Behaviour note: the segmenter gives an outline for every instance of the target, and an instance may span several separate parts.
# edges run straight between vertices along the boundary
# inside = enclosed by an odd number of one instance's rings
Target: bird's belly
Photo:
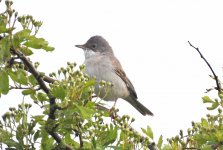
[[[122,79],[118,76],[110,66],[97,65],[93,64],[86,64],[86,73],[91,77],[96,77],[97,83],[95,86],[95,94],[99,97],[105,100],[112,101],[114,101],[118,99],[119,98],[124,98],[128,96],[129,94],[126,85]],[[111,82],[112,85],[110,86],[107,85],[103,87],[99,86],[99,84],[101,80],[103,80],[107,82]]]

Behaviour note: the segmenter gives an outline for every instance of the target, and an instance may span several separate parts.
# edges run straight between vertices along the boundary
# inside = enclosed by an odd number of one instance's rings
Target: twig
[[[51,120],[55,121],[55,112],[58,107],[56,106],[55,97],[51,96],[49,92],[49,90],[45,83],[43,78],[40,73],[36,70],[32,63],[23,53],[18,50],[14,50],[12,47],[10,50],[13,54],[17,55],[28,69],[30,73],[34,76],[40,86],[41,89],[48,95],[50,102],[50,110],[49,114],[48,121]],[[58,144],[62,144],[63,142],[60,136],[55,132],[55,128],[50,129],[52,130],[47,130],[47,131],[55,140]],[[68,145],[64,144],[65,148],[68,150],[72,150],[72,148]],[[45,77],[45,80],[49,80],[52,81],[49,78]]]
[[[183,150],[200,150],[202,149],[196,148],[183,148]]]
[[[41,76],[44,81],[48,83],[52,83],[56,81],[58,81],[48,76],[44,75],[43,75]],[[11,64],[16,64],[21,65],[22,62],[15,61],[14,57],[12,60],[11,58],[8,62],[9,65],[7,66],[11,67],[13,65]],[[32,73],[32,71],[28,68],[26,66],[23,68],[21,68],[29,72],[30,73]]]
[[[25,66],[25,70],[31,73],[35,78],[39,84],[41,89],[47,94],[50,100],[50,110],[48,120],[55,120],[55,112],[58,108],[60,110],[61,108],[56,105],[55,98],[50,95],[49,90],[45,83],[45,82],[50,83],[52,83],[56,81],[58,81],[50,77],[44,75],[42,76],[36,69],[32,64],[32,63],[23,53],[18,50],[15,50],[11,48],[11,52],[16,55],[17,55],[19,59],[23,62]],[[55,131],[56,126],[55,128],[54,128],[49,131],[48,129],[47,131],[56,141],[58,144],[62,144],[63,143],[66,149],[67,150],[72,150],[72,148],[68,145],[62,141],[61,137]],[[105,111],[109,111],[111,110],[101,105],[97,105],[97,109],[100,109]],[[83,146],[82,136],[81,138],[79,134],[80,142],[80,147],[84,147]],[[150,149],[153,150],[155,144],[153,143],[147,147]],[[130,126],[129,127],[131,131],[137,132],[135,129]],[[12,63],[21,63],[15,61]],[[121,118],[120,116],[116,116],[117,118]],[[144,138],[143,136],[140,137]],[[151,146],[152,144],[152,148]]]
[[[206,63],[210,69],[213,75],[216,82],[216,84],[218,92],[221,92],[221,88],[218,78],[218,76],[217,76],[209,63],[200,51],[199,48],[198,48],[194,46],[188,41],[189,45],[195,49],[196,51],[197,49],[197,51],[200,55],[200,56]]]

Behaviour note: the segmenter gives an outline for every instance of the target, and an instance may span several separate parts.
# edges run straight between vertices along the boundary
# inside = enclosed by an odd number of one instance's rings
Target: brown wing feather
[[[116,59],[112,59],[113,66],[115,66],[115,69],[114,70],[117,75],[124,81],[129,92],[131,97],[135,99],[137,99],[137,95],[133,85],[132,84],[126,75],[123,69],[122,68],[122,67],[119,61],[115,58]]]

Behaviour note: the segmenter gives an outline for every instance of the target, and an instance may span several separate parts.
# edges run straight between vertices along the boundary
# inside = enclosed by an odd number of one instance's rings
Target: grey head
[[[107,41],[101,36],[95,35],[97,36],[92,36],[85,44],[81,45],[75,45],[75,46],[84,50],[84,51],[88,51],[90,50],[94,52],[105,53],[112,53],[113,55],[113,51],[111,47]]]

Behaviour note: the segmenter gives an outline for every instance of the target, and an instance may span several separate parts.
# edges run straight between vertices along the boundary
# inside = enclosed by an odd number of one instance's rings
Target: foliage
[[[203,103],[209,103],[212,105],[206,109],[210,110],[217,110],[217,114],[215,115],[207,114],[205,118],[201,118],[201,122],[196,122],[192,121],[192,127],[187,129],[187,133],[185,135],[181,129],[179,135],[176,136],[167,140],[169,144],[164,146],[163,150],[168,150],[177,149],[175,150],[182,149],[191,149],[212,150],[222,150],[223,148],[223,114],[222,116],[223,100],[222,93],[219,93],[219,99],[212,100],[212,99],[207,96],[205,96],[201,99],[203,99]]]
[[[0,142],[8,149],[78,149],[148,149],[162,149],[166,150],[191,149],[223,149],[223,131],[222,118],[223,96],[222,91],[219,91],[218,99],[213,100],[207,96],[202,97],[204,103],[210,103],[208,110],[218,110],[216,115],[209,114],[199,122],[192,122],[192,127],[188,129],[186,135],[181,129],[179,135],[168,139],[164,145],[162,134],[156,144],[152,142],[154,139],[154,135],[150,126],[146,128],[142,128],[143,136],[136,131],[131,127],[131,123],[136,120],[126,115],[119,117],[115,109],[109,110],[105,108],[99,99],[92,98],[95,83],[95,79],[91,79],[84,73],[85,65],[77,67],[75,63],[68,63],[66,67],[52,73],[48,76],[38,71],[39,62],[32,63],[28,57],[34,54],[36,50],[42,50],[49,52],[54,50],[45,39],[37,36],[37,34],[43,22],[37,21],[30,15],[24,16],[18,16],[18,14],[12,7],[13,1],[5,1],[6,10],[0,14],[0,96],[9,94],[11,90],[20,90],[22,95],[33,100],[33,105],[37,105],[41,110],[39,115],[28,114],[32,108],[31,104],[22,103],[16,108],[9,108],[9,111],[4,114],[0,123]],[[101,87],[111,86],[103,80],[100,84]]]
[[[92,98],[95,83],[95,79],[91,79],[84,73],[85,65],[77,67],[75,63],[68,63],[66,68],[60,68],[57,72],[53,72],[48,76],[38,71],[39,62],[32,63],[28,57],[34,54],[36,50],[43,50],[47,52],[54,50],[44,38],[37,37],[37,34],[43,22],[34,20],[33,16],[18,16],[18,14],[12,7],[13,1],[5,1],[6,11],[0,14],[0,95],[5,95],[9,94],[11,90],[19,89],[24,97],[30,97],[33,101],[35,105],[39,106],[42,111],[39,115],[31,116],[28,111],[33,108],[31,104],[22,103],[16,108],[9,108],[9,111],[4,114],[0,123],[0,142],[9,149],[74,149],[103,149],[107,148],[114,149],[146,149],[151,141],[150,133],[148,137],[144,137],[137,132],[130,126],[134,119],[127,116],[117,117],[117,109],[109,110],[104,107],[100,100]],[[101,87],[107,87],[112,84],[102,81],[100,84]],[[116,117],[111,118],[111,114]],[[106,121],[109,117],[111,121]]]

